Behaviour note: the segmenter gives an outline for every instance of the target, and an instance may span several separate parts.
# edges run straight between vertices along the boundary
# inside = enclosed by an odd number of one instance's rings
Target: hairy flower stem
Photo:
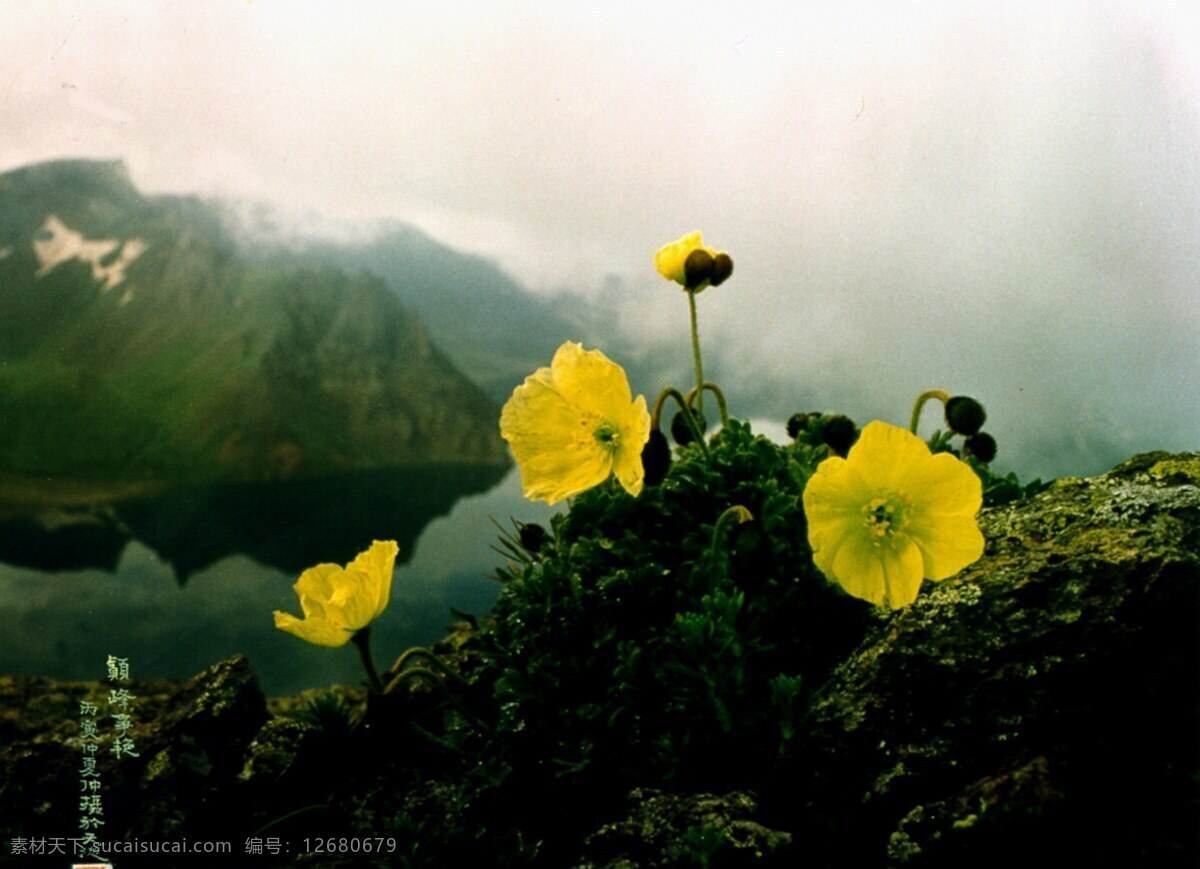
[[[374,664],[369,647],[370,626],[360,629],[352,635],[351,640],[357,647],[365,669],[367,673],[371,689],[378,693],[383,692],[384,686]]]
[[[924,405],[928,400],[936,398],[944,405],[951,397],[949,393],[944,390],[935,388],[924,391],[917,398],[913,408],[910,424],[910,432],[915,435],[917,431],[921,412]]]
[[[659,394],[654,404],[651,417],[651,429],[659,429],[662,409],[667,398],[673,398],[679,406],[687,425],[693,436],[694,440],[700,447],[706,458],[709,456],[709,451],[704,439],[704,434],[700,429],[694,413],[682,394],[673,387],[666,387]]]
[[[435,667],[444,676],[461,685],[468,685],[467,680],[447,665],[436,653],[425,647],[412,647],[400,655],[387,673],[389,681],[387,692],[392,690],[392,682],[410,660],[417,658],[422,658]]]
[[[686,290],[689,301],[691,333],[697,388],[697,410],[703,413],[703,394],[704,382],[700,346],[698,332],[698,321],[696,303],[696,293],[691,290]]]
[[[732,524],[740,524],[753,521],[754,517],[749,509],[741,505],[734,505],[722,512],[714,526],[711,542],[711,552],[715,556],[723,542],[726,531]]]
[[[466,709],[461,700],[446,684],[441,674],[431,669],[423,667],[411,667],[396,675],[388,685],[385,693],[392,693],[403,683],[413,678],[424,678],[441,691],[462,716],[467,721],[482,732],[492,733],[492,728],[484,721],[471,713]],[[459,679],[465,684],[465,680]]]
[[[724,393],[716,383],[709,381],[705,381],[703,385],[704,389],[713,393],[718,403],[719,413],[723,427],[728,424],[728,416],[726,400]],[[697,389],[693,388],[685,397],[685,401],[690,405],[691,403],[698,394]]]

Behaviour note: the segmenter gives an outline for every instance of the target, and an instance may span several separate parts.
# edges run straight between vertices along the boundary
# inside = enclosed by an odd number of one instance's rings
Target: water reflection
[[[373,539],[396,539],[403,553],[410,553],[416,540],[429,521],[448,512],[459,498],[491,489],[507,471],[494,465],[435,465],[422,467],[358,472],[335,477],[278,482],[180,486],[165,493],[89,508],[62,508],[0,522],[0,561],[50,571],[91,567],[115,569],[126,540],[142,542],[173,566],[180,583],[202,568],[231,555],[244,554],[260,563],[293,572],[320,561],[347,562]]]
[[[267,693],[275,694],[361,679],[361,667],[351,646],[333,650],[314,647],[273,628],[271,614],[276,608],[298,612],[293,586],[299,569],[320,561],[348,561],[373,537],[398,539],[409,562],[397,568],[390,606],[373,628],[373,649],[382,667],[405,647],[438,639],[451,619],[450,607],[484,613],[500,588],[482,575],[495,567],[500,557],[489,549],[497,534],[488,517],[543,521],[554,511],[523,499],[516,469],[484,494],[459,499],[447,515],[421,524],[425,532],[404,529],[385,505],[421,501],[442,504],[428,479],[410,478],[405,496],[391,499],[361,488],[363,516],[378,508],[380,525],[350,541],[341,539],[346,522],[339,509],[295,489],[296,510],[278,501],[271,516],[246,504],[238,519],[211,525],[211,509],[186,498],[162,516],[132,513],[140,531],[167,555],[138,540],[125,546],[112,572],[91,568],[52,573],[27,567],[0,565],[0,672],[93,680],[101,677],[106,655],[129,657],[138,677],[186,678],[215,661],[240,651],[250,656]],[[253,556],[222,554],[216,538],[223,536],[229,543],[255,537]],[[289,518],[310,509],[317,524],[289,525]],[[187,547],[189,534],[201,536],[194,549]],[[177,573],[190,578],[182,588]]]

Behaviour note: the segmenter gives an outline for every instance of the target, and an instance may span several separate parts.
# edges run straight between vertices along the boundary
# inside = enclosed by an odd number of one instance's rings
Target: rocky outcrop
[[[4,712],[0,724],[16,738],[0,751],[0,842],[7,857],[13,841],[80,838],[81,767],[86,743],[101,749],[94,754],[103,810],[97,836],[104,841],[225,839],[232,822],[230,795],[251,741],[266,721],[266,703],[247,659],[238,656],[210,667],[183,686],[160,681],[124,683],[61,683],[17,677],[0,678]],[[135,698],[127,710],[133,727],[128,731],[130,754],[115,755],[109,691],[124,688]],[[81,718],[97,720],[101,738],[88,740],[81,732]],[[82,702],[95,704],[95,714],[81,715]],[[133,857],[128,865],[156,865],[151,860]]]
[[[782,866],[785,858],[795,859],[792,834],[767,828],[752,819],[758,810],[755,799],[747,793],[678,795],[640,788],[631,792],[627,801],[628,813],[625,818],[602,827],[584,842],[585,855],[578,869],[627,869],[689,865],[754,866],[769,863]]]
[[[1200,455],[1148,454],[1091,480],[1064,479],[1031,502],[985,512],[986,556],[955,579],[936,586],[913,606],[884,621],[820,692],[809,712],[802,787],[783,786],[780,792],[795,800],[801,830],[826,865],[901,866],[1004,865],[1057,858],[1078,864],[1103,857],[1130,865],[1191,865],[1196,843],[1197,623],[1200,582]]]

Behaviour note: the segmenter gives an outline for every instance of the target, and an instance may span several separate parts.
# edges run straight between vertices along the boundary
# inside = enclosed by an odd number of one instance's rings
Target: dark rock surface
[[[1200,455],[1148,454],[1091,480],[1063,480],[1030,502],[985,512],[981,522],[988,545],[983,560],[922,595],[914,605],[883,622],[822,690],[810,710],[801,804],[809,841],[830,865],[949,866],[1009,865],[1039,859],[1121,858],[1131,865],[1193,865],[1196,841],[1197,627],[1200,558]]]
[[[758,807],[752,795],[737,792],[720,796],[708,794],[674,795],[650,789],[636,789],[628,796],[626,817],[602,827],[584,841],[585,856],[579,864],[580,869],[623,869],[627,867],[665,867],[702,864],[707,860],[721,866],[785,865],[785,858],[793,862],[798,855],[790,847],[794,839],[790,833],[769,829],[753,820]]]
[[[96,833],[101,840],[166,839],[222,839],[228,837],[230,803],[226,800],[244,763],[245,750],[266,719],[266,704],[248,661],[242,656],[215,664],[180,688],[165,682],[95,683],[65,683],[6,676],[0,684],[0,696],[10,703],[23,692],[42,690],[29,699],[43,718],[33,718],[28,706],[23,707],[28,720],[41,720],[44,729],[32,735],[25,725],[7,725],[14,707],[5,708],[6,730],[18,738],[0,750],[0,838],[7,856],[13,838],[69,838],[82,836],[79,825],[83,742],[80,733],[80,703],[85,700],[99,706],[95,718],[101,732],[96,755],[103,806],[103,827]],[[118,758],[111,752],[114,731],[108,692],[123,688],[136,698],[129,710],[133,727],[129,733],[134,754]]]

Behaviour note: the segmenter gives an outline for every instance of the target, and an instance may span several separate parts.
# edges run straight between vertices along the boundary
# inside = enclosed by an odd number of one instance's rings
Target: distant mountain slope
[[[582,307],[572,315],[560,301],[537,296],[525,289],[491,261],[453,250],[408,224],[390,223],[370,241],[345,244],[312,240],[299,250],[274,251],[271,262],[294,261],[349,270],[363,270],[380,276],[408,307],[414,309],[427,324],[436,342],[465,374],[482,387],[494,400],[503,401],[534,368],[547,364],[562,341],[586,338],[588,311]]]
[[[328,267],[262,266],[243,257],[215,209],[193,198],[141,196],[119,162],[60,161],[0,174],[0,472],[90,479],[261,480],[433,463],[503,464],[508,460],[494,425],[498,410],[480,389],[461,375],[431,341],[419,319],[378,278]]]

